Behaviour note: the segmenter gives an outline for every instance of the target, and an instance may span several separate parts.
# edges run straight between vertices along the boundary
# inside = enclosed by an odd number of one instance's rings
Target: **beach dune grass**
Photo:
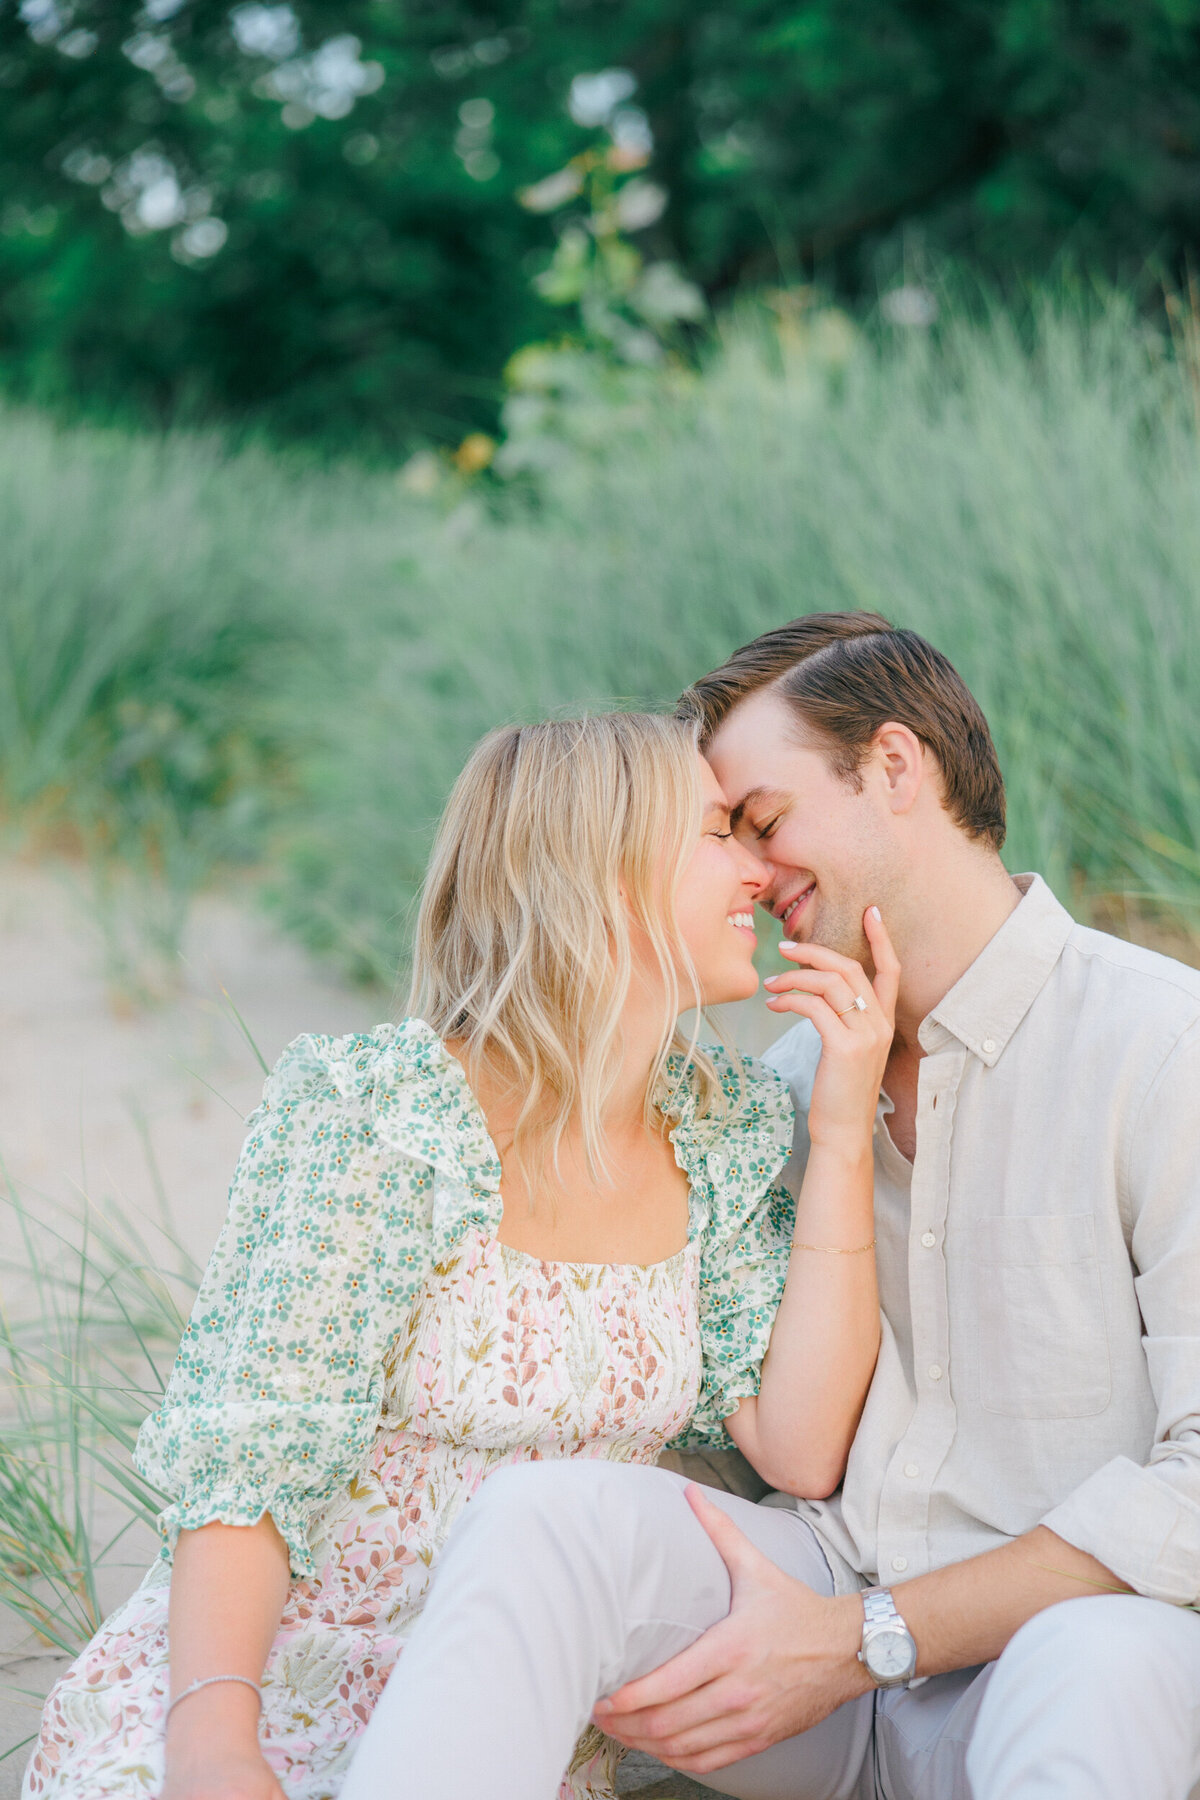
[[[417,883],[432,819],[469,746],[484,726],[585,703],[669,704],[690,679],[759,632],[806,611],[867,607],[926,634],[953,658],[988,712],[1009,784],[1009,866],[1040,869],[1082,915],[1186,937],[1196,929],[1200,896],[1200,454],[1194,369],[1124,301],[1034,304],[1019,324],[999,308],[947,318],[935,340],[919,333],[781,331],[750,318],[736,322],[699,377],[593,427],[589,453],[565,456],[533,508],[485,515],[423,547],[371,637],[371,669],[352,707],[329,719],[336,750],[316,763],[286,895],[292,918],[314,939],[354,958],[356,940],[386,967],[403,949],[404,905]]]
[[[637,388],[628,403],[594,408],[573,443],[548,441],[536,492],[449,478],[423,503],[389,470],[301,461],[209,435],[148,438],[55,426],[35,414],[0,414],[0,793],[9,823],[65,821],[94,856],[116,853],[185,891],[230,857],[265,867],[287,921],[362,977],[386,983],[403,953],[407,915],[439,806],[470,744],[492,724],[587,704],[669,704],[691,677],[758,632],[805,611],[866,607],[926,633],[955,660],[988,711],[1009,781],[1011,865],[1041,867],[1067,901],[1108,918],[1129,903],[1194,930],[1200,898],[1200,784],[1194,724],[1200,710],[1200,372],[1186,332],[1173,339],[1122,296],[1056,296],[1012,311],[979,301],[945,309],[934,331],[854,325],[825,308],[775,316],[749,307],[728,325],[695,375]]]
[[[157,1402],[191,1304],[199,1271],[160,1231],[153,1246],[134,1221],[83,1203],[75,1214],[24,1200],[10,1190],[4,1201],[3,1307],[0,1319],[0,1602],[43,1645],[72,1654],[93,1633],[102,1619],[101,1573],[118,1558],[122,1542],[136,1525],[152,1526],[162,1498],[132,1469],[129,1457],[141,1420]]]
[[[1076,911],[1191,953],[1200,938],[1200,368],[1126,299],[1033,300],[1019,318],[991,305],[949,311],[932,334],[747,312],[730,325],[697,374],[589,423],[588,448],[549,444],[547,472],[534,493],[447,481],[443,497],[418,502],[390,470],[299,462],[211,435],[144,438],[57,425],[33,413],[0,412],[0,802],[10,832],[81,848],[100,867],[116,859],[182,894],[231,859],[254,866],[290,926],[355,974],[386,987],[403,958],[407,917],[440,805],[472,741],[493,724],[591,704],[669,705],[692,677],[759,632],[806,611],[866,607],[926,633],[953,658],[988,712],[1009,784],[1011,868],[1039,867]],[[50,1645],[74,1650],[99,1620],[98,1570],[122,1532],[153,1517],[158,1499],[131,1471],[127,1452],[168,1368],[197,1273],[111,1218],[37,1223],[14,1201],[0,1320],[0,1600]]]

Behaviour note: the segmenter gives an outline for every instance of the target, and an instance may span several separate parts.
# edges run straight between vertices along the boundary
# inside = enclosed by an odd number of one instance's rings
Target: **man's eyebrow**
[[[740,824],[748,808],[766,803],[774,809],[786,804],[787,796],[784,791],[763,786],[750,789],[730,812],[731,825],[735,828]]]

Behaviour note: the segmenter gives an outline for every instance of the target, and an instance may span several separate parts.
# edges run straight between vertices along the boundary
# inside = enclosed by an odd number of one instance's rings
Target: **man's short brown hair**
[[[914,631],[894,628],[883,616],[869,612],[815,613],[768,632],[736,651],[722,667],[697,681],[679,700],[678,714],[699,723],[702,745],[708,742],[735,707],[751,694],[771,688],[829,748],[836,771],[855,785],[870,743],[881,726],[892,721],[908,726],[938,761],[946,809],[965,833],[1000,850],[1006,830],[1004,785],[991,735],[982,710],[948,659]]]

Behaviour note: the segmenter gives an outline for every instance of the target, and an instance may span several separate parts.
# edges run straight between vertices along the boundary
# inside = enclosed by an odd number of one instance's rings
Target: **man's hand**
[[[857,1597],[826,1598],[781,1571],[753,1547],[732,1521],[693,1484],[686,1489],[688,1501],[728,1567],[733,1587],[730,1613],[706,1632],[692,1646],[646,1676],[625,1685],[595,1708],[594,1721],[607,1733],[683,1772],[705,1774],[753,1755],[820,1722],[841,1704],[872,1686],[857,1657],[862,1627],[862,1606]]]

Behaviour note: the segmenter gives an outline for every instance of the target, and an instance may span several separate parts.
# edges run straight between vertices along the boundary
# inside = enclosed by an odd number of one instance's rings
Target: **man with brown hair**
[[[1037,876],[1010,877],[1003,865],[1004,787],[985,718],[958,675],[935,648],[873,614],[831,614],[798,620],[749,644],[683,696],[745,841],[764,862],[766,904],[792,940],[822,943],[869,965],[862,916],[878,904],[903,964],[897,1020],[875,1131],[876,1232],[884,1337],[841,1489],[822,1499],[707,1497],[668,1472],[574,1462],[504,1473],[489,1482],[451,1543],[412,1659],[371,1726],[406,1747],[452,1665],[458,1717],[471,1718],[488,1761],[477,1788],[464,1781],[461,1741],[449,1761],[423,1744],[414,1773],[423,1800],[548,1800],[589,1705],[604,1731],[742,1800],[1182,1800],[1200,1781],[1200,1561],[1200,974],[1075,923]],[[798,1133],[788,1179],[798,1182],[807,1150],[805,1115],[821,1041],[806,1021],[814,973],[792,965],[769,983],[777,1007],[803,1017],[768,1055],[795,1095]]]

